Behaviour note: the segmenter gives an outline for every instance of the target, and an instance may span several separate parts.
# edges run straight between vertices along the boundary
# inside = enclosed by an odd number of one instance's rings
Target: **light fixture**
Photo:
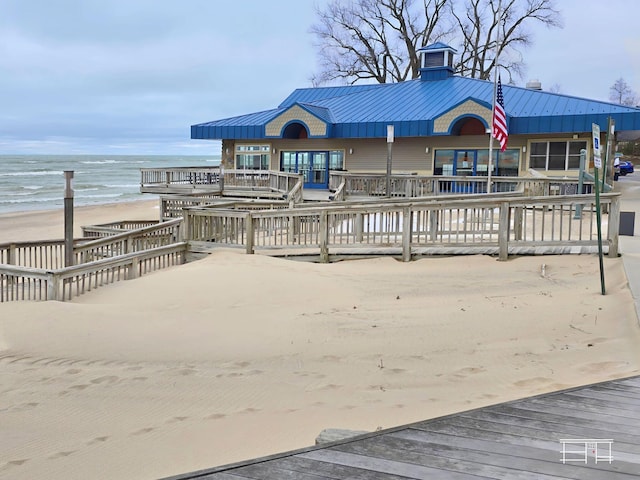
[[[578,137],[578,134],[573,134],[572,138],[575,139],[579,138]]]
[[[523,153],[526,153],[527,149],[526,145],[525,147],[524,145],[522,148]]]
[[[425,153],[428,154],[429,154],[430,150],[431,149],[427,146],[425,149]]]
[[[225,152],[228,156],[229,152],[229,150],[228,146],[225,150]]]
[[[276,149],[275,146],[272,150],[272,153],[275,154],[276,153]]]
[[[353,154],[354,151],[353,148],[350,148],[349,150],[349,154]]]

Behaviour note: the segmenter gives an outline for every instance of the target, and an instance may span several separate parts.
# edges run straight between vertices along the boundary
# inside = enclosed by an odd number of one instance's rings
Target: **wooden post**
[[[253,218],[250,212],[245,218],[246,238],[246,254],[254,254],[254,227]]]
[[[16,245],[17,244],[13,243],[9,245],[8,260],[8,264],[12,265],[16,265]]]
[[[51,272],[48,272],[47,287],[47,300],[51,300],[55,301],[59,299],[58,297],[59,287],[59,277],[55,274]]]
[[[508,260],[508,250],[509,228],[509,210],[510,210],[508,202],[503,202],[500,204],[499,221],[499,256],[498,260],[503,261]]]
[[[322,210],[320,217],[319,233],[320,253],[320,259],[321,263],[329,263],[328,242],[328,214],[327,210]]]
[[[64,222],[65,254],[65,266],[69,267],[74,265],[73,236],[73,218],[74,214],[73,209],[73,197],[72,180],[74,176],[74,171],[64,171],[65,180],[64,207]]]
[[[355,218],[355,236],[356,242],[362,242],[363,236],[363,232],[364,220],[363,215],[361,212],[357,212]]]
[[[523,240],[523,231],[524,211],[523,207],[516,207],[514,210],[514,238],[517,240]]]
[[[437,238],[438,224],[438,218],[439,210],[433,209],[428,210],[429,218],[429,227],[428,225],[429,233],[429,239],[434,242]]]
[[[139,274],[140,265],[138,257],[134,257],[133,259],[132,257],[132,262],[129,266],[128,274],[127,275],[127,279],[130,280],[137,278],[138,278]]]
[[[611,199],[611,206],[609,211],[608,228],[609,247],[608,256],[611,257],[617,257],[619,254],[619,241],[620,219],[620,197],[616,196]]]
[[[402,234],[403,246],[403,255],[402,257],[404,262],[407,262],[411,260],[411,251],[412,229],[412,209],[409,207],[405,207],[403,210],[403,230]]]

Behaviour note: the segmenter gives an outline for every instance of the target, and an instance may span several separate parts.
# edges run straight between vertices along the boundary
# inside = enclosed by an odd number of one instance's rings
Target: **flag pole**
[[[491,181],[493,166],[493,154],[494,124],[496,104],[498,71],[499,67],[498,58],[499,54],[500,38],[501,0],[498,1],[498,25],[496,31],[496,49],[494,63],[494,80],[492,102],[492,107],[491,122],[489,136],[489,154],[487,178],[487,193],[491,193],[492,189],[492,179]]]

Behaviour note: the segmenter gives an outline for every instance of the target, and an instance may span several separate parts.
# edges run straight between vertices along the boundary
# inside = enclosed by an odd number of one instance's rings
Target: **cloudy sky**
[[[276,107],[294,88],[310,86],[310,79],[316,67],[316,51],[309,30],[315,19],[314,4],[325,5],[328,0],[15,0],[0,0],[0,154],[139,154],[202,155],[219,153],[219,142],[190,140],[190,125]],[[639,0],[556,0],[565,27],[557,30],[533,29],[534,45],[522,53],[528,70],[520,85],[533,78],[541,80],[544,89],[554,88],[565,94],[608,101],[609,87],[620,77],[640,94],[640,35],[637,24],[640,14]]]

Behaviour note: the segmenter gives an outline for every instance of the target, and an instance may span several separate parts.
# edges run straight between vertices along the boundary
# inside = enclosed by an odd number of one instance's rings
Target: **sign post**
[[[594,157],[594,184],[596,200],[597,232],[600,274],[601,286],[601,294],[606,295],[604,273],[602,243],[601,220],[601,211],[599,189],[598,171],[602,166],[600,140],[600,128],[598,124],[592,123],[592,130],[593,145]]]
[[[386,183],[386,197],[389,198],[391,197],[391,182],[392,160],[392,147],[394,140],[394,125],[387,125],[387,146],[388,144],[387,153],[387,160]]]
[[[65,267],[73,266],[74,262],[74,253],[73,248],[74,244],[73,229],[73,220],[74,214],[73,210],[74,194],[72,186],[72,180],[74,176],[74,171],[64,171],[65,181],[64,204],[64,233],[65,243]]]

